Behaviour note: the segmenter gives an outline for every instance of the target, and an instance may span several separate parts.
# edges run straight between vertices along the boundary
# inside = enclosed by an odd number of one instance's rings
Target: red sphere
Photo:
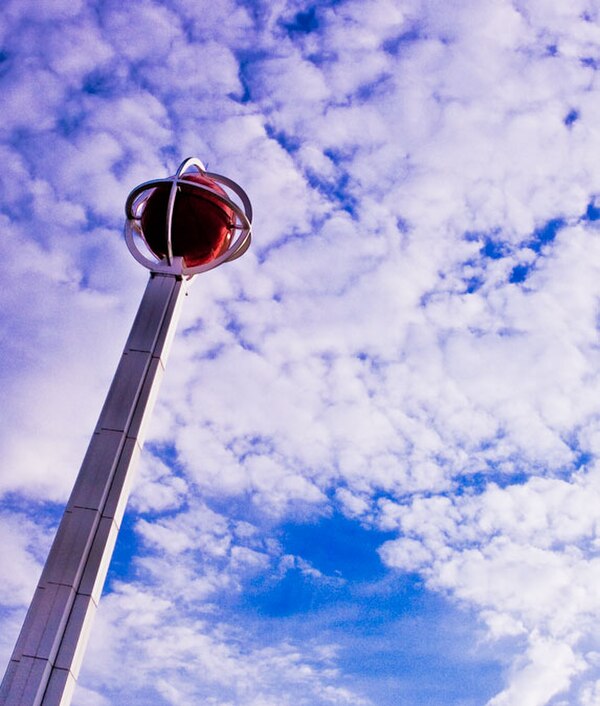
[[[171,231],[172,249],[173,256],[182,256],[186,267],[198,266],[211,261],[223,253],[231,243],[232,227],[235,221],[233,211],[208,192],[180,181],[174,205]],[[144,237],[151,251],[162,260],[167,255],[167,207],[172,184],[164,183],[154,188],[144,207],[141,218],[141,225]],[[184,181],[191,181],[209,187],[221,195],[228,196],[217,182],[196,172],[183,175]]]

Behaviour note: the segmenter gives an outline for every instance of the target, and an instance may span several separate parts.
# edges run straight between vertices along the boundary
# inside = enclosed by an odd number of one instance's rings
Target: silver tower
[[[207,172],[199,159],[185,159],[173,177],[144,183],[132,191],[126,202],[125,240],[135,259],[150,270],[150,278],[115,375],[8,666],[0,691],[0,706],[69,706],[128,498],[134,470],[143,444],[144,430],[160,385],[187,282],[194,276],[240,256],[250,247],[252,210],[246,193],[229,178]],[[213,224],[219,217],[224,224],[222,242],[204,258],[190,255],[201,239],[214,234],[201,231],[204,217]],[[158,223],[149,223],[154,232],[164,233],[164,243],[149,242],[145,230],[144,211],[151,212],[157,193],[165,204]],[[195,224],[200,227],[200,234],[192,232]]]

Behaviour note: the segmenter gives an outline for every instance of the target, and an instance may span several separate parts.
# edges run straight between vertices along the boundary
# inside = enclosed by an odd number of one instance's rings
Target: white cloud
[[[511,679],[511,686],[505,691],[488,702],[489,706],[506,706],[517,702],[527,706],[541,706],[549,702],[552,697],[561,692],[568,686],[573,675],[582,670],[584,666],[582,662],[567,645],[535,637],[527,656],[528,660],[525,666],[515,669]]]
[[[287,642],[265,647],[248,646],[249,634],[241,627],[221,625],[211,629],[206,622],[189,617],[178,616],[171,601],[163,600],[132,587],[123,587],[106,597],[95,628],[100,638],[90,649],[90,658],[87,664],[86,682],[96,689],[101,688],[131,703],[142,703],[138,699],[154,701],[159,693],[162,703],[179,703],[182,699],[217,704],[241,703],[248,704],[368,704],[369,702],[336,683],[339,675],[331,666],[335,655],[317,640],[300,648]],[[138,646],[134,652],[117,648],[116,631],[124,629],[128,631],[130,642]],[[145,666],[142,673],[137,665],[140,659]],[[154,675],[150,684],[146,679],[148,673]],[[88,704],[84,697],[80,704]],[[114,669],[110,679],[105,678]],[[220,698],[210,695],[220,693]]]
[[[10,410],[0,436],[4,462],[0,486],[5,498],[65,500],[146,277],[129,260],[119,235],[124,198],[135,183],[170,173],[185,154],[196,154],[245,186],[256,208],[255,245],[244,259],[199,280],[190,293],[151,431],[155,455],[147,455],[132,503],[140,547],[131,586],[114,584],[79,703],[94,706],[123,689],[132,703],[203,701],[217,704],[362,703],[326,646],[252,636],[245,648],[231,613],[218,622],[219,592],[230,599],[246,581],[291,566],[321,582],[328,579],[303,557],[287,553],[270,530],[291,518],[311,519],[336,510],[399,535],[380,548],[386,565],[405,572],[421,571],[429,587],[475,609],[490,639],[514,639],[505,687],[489,704],[535,706],[597,702],[597,623],[598,367],[597,339],[600,256],[598,229],[580,218],[600,191],[597,129],[599,106],[594,67],[600,30],[594,3],[478,2],[339,3],[314,8],[315,31],[303,33],[297,15],[312,11],[302,3],[148,2],[133,7],[108,2],[100,8],[55,0],[43,6],[9,2],[3,17],[1,157],[3,285],[1,292],[4,409]],[[33,549],[41,529],[9,507],[1,531],[18,548],[4,601],[12,634],[41,558]],[[555,218],[563,225],[544,245],[536,231]],[[118,639],[119,626],[130,632],[136,651]],[[151,696],[144,680],[153,668],[158,676]],[[524,282],[510,281],[517,265],[526,269]]]

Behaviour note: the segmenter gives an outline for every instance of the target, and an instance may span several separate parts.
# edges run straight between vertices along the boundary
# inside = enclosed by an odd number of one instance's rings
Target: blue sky
[[[172,174],[184,157],[194,156],[242,184],[255,211],[253,247],[242,259],[195,279],[185,306],[74,701],[75,706],[210,704],[217,706],[596,706],[600,703],[599,582],[600,392],[598,332],[600,288],[600,96],[600,4],[594,0],[405,0],[367,0],[246,2],[27,0],[6,0],[0,22],[0,214],[3,267],[0,294],[0,385],[3,415],[0,440],[0,661],[7,661],[148,277],[127,252],[122,236],[124,201],[135,184]]]

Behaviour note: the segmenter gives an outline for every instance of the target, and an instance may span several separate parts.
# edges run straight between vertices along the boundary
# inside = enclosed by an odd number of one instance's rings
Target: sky
[[[0,410],[0,670],[7,662],[148,278],[127,251],[122,235],[125,198],[134,185],[171,174],[191,155],[242,185],[255,210],[253,246],[242,258],[194,279],[187,298],[75,695],[74,706],[207,704],[217,706],[600,706],[600,140],[600,0],[271,0],[139,0],[5,0],[0,18]]]

